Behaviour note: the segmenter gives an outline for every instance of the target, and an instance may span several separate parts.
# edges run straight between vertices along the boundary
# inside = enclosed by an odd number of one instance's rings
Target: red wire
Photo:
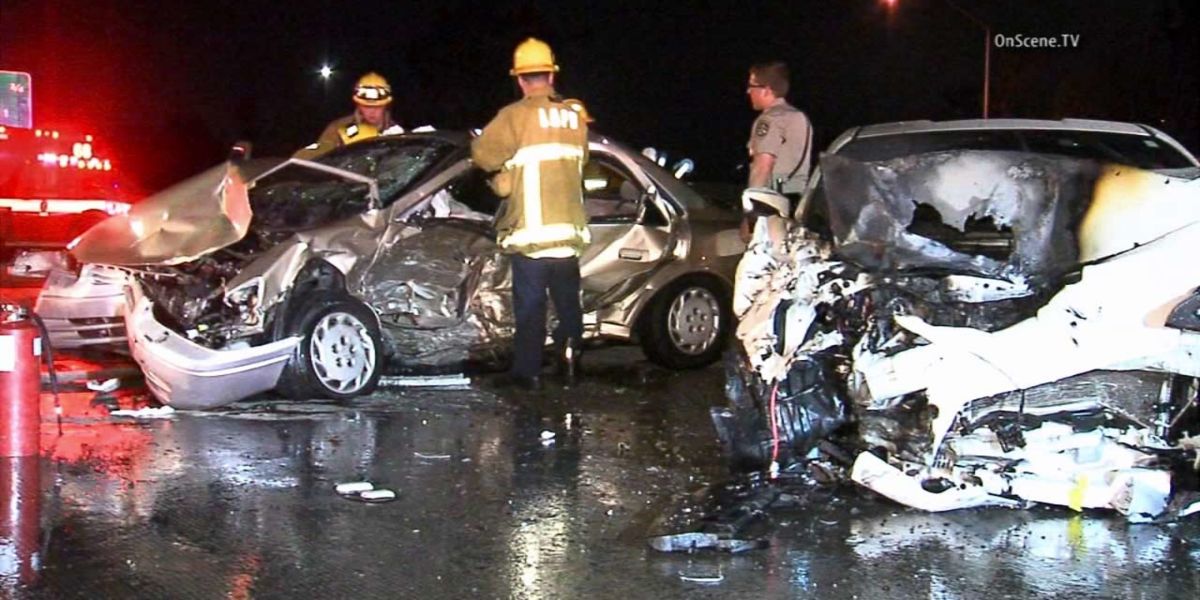
[[[777,463],[779,440],[777,422],[776,399],[779,385],[777,381],[772,390],[769,405],[770,418],[771,422],[772,440],[772,463]]]

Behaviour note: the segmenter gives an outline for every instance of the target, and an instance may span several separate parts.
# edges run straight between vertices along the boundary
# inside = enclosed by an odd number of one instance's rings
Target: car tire
[[[385,359],[381,333],[376,316],[366,305],[344,294],[318,294],[308,300],[296,314],[289,331],[303,336],[284,370],[277,389],[286,396],[299,400],[317,398],[344,400],[372,392],[378,384]]]
[[[640,333],[643,350],[650,360],[662,366],[674,369],[692,369],[706,366],[720,359],[731,326],[732,314],[729,293],[721,282],[711,277],[692,275],[680,278],[670,284],[654,297],[643,318]]]

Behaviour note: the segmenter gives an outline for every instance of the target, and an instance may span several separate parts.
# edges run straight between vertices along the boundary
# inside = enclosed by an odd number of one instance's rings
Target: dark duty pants
[[[536,376],[541,372],[543,350],[546,334],[546,298],[548,289],[559,323],[552,334],[555,344],[560,347],[569,339],[579,341],[583,332],[580,302],[580,279],[578,258],[531,258],[521,255],[512,255],[513,299],[516,326],[512,375],[524,377]]]

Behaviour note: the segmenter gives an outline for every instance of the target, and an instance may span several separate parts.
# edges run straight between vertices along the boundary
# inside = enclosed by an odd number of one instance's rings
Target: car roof
[[[1105,132],[1144,135],[1152,135],[1150,129],[1141,125],[1123,122],[1083,119],[1046,120],[1041,119],[1001,118],[997,119],[976,119],[941,121],[922,120],[887,123],[863,126],[858,128],[855,137],[870,137],[903,133],[917,133],[937,131],[968,130],[1027,130],[1032,129]]]
[[[972,119],[939,121],[925,120],[903,121],[854,127],[842,133],[828,148],[826,152],[836,152],[852,140],[886,136],[951,131],[975,131],[1020,130],[1075,131],[1122,134],[1156,138],[1164,142],[1183,155],[1193,164],[1198,164],[1196,158],[1180,143],[1165,133],[1148,125],[1125,122],[1073,118],[1058,120],[1015,118],[997,118],[993,119]]]

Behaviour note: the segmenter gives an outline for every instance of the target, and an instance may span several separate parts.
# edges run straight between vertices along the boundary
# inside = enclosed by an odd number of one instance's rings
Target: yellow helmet
[[[559,68],[555,61],[553,53],[549,45],[542,41],[535,38],[528,38],[516,47],[513,57],[513,66],[509,74],[514,76],[529,73],[548,72],[557,72]]]
[[[355,85],[352,98],[357,104],[365,106],[386,106],[392,102],[392,90],[387,80],[377,73],[371,72],[362,76]]]

